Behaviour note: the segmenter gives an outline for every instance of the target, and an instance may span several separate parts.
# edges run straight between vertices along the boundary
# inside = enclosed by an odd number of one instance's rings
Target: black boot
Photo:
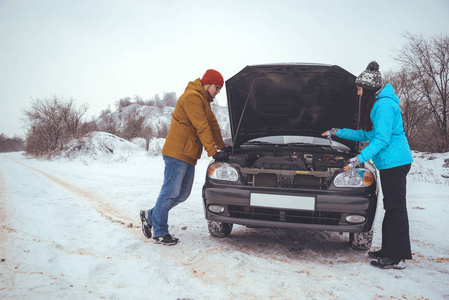
[[[156,243],[169,246],[174,245],[176,245],[179,241],[178,239],[174,237],[169,234],[166,234],[166,235],[159,237],[155,237],[153,238]]]
[[[381,249],[377,251],[372,251],[368,252],[368,256],[371,258],[377,259],[385,257],[385,256],[382,249]]]
[[[142,231],[145,237],[150,238],[152,237],[151,228],[152,230],[152,224],[149,224],[145,216],[145,211],[141,210],[140,213],[140,217],[142,224]]]
[[[371,261],[371,265],[383,269],[405,269],[405,261],[401,259],[392,259],[385,257],[383,257],[376,260]]]

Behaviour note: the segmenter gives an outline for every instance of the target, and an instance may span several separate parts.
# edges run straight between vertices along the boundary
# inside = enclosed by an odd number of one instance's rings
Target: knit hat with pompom
[[[356,78],[355,83],[358,86],[367,89],[373,90],[377,90],[381,88],[382,86],[382,81],[381,74],[379,71],[379,64],[375,61],[371,61],[368,65],[365,71],[364,71]]]

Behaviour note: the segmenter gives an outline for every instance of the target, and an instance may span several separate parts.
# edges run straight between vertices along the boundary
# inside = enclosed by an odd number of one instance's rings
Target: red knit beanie
[[[223,76],[217,71],[213,69],[208,69],[204,74],[201,80],[201,81],[203,85],[210,84],[215,84],[221,87],[223,87],[224,81]]]

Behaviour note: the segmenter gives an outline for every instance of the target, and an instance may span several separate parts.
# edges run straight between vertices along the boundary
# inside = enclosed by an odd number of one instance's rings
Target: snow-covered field
[[[50,161],[27,158],[23,153],[0,154],[0,211],[1,229],[0,252],[0,298],[7,299],[296,299],[449,299],[449,178],[449,168],[443,166],[449,154],[432,154],[414,153],[415,161],[408,179],[408,207],[414,260],[407,262],[406,270],[382,270],[371,267],[366,253],[350,249],[347,244],[348,234],[278,229],[251,229],[236,225],[230,237],[221,239],[211,237],[208,232],[202,206],[201,190],[208,161],[207,157],[200,160],[197,166],[193,191],[189,199],[171,211],[169,220],[170,232],[180,239],[180,244],[170,247],[155,244],[141,235],[139,210],[153,207],[162,182],[163,162],[161,156],[151,156],[130,145],[124,147],[111,143],[114,154],[106,152],[92,156],[61,158]],[[375,234],[373,248],[378,248],[381,242],[380,229],[384,209],[380,203],[375,223]]]

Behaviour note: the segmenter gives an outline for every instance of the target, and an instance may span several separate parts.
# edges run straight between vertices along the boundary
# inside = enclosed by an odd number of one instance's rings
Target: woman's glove
[[[354,170],[356,166],[357,167],[360,163],[359,162],[358,156],[356,156],[352,158],[351,157],[349,165],[344,167],[345,172],[346,171],[350,170]]]
[[[332,136],[336,135],[336,133],[338,129],[339,128],[333,128],[329,130],[328,129],[327,134],[328,136]]]
[[[322,133],[321,136],[329,136],[327,137],[334,135],[336,135],[336,131],[337,133],[338,128],[333,128],[329,130]]]
[[[329,130],[322,133],[321,136],[327,136],[327,137],[329,140],[330,144],[332,144],[332,136],[336,135],[336,133],[338,129],[339,128],[333,128]]]

